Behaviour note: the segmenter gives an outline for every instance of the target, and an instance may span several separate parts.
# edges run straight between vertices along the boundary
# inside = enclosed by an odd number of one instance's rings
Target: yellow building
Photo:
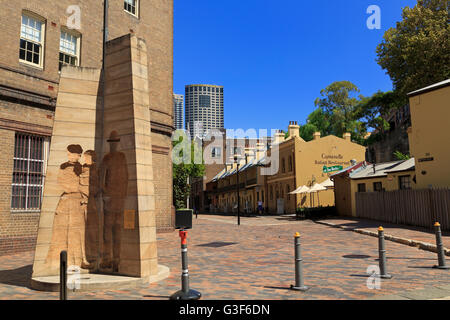
[[[292,195],[291,192],[302,186],[312,187],[313,185],[325,182],[332,173],[349,166],[352,160],[361,161],[365,159],[365,147],[352,142],[349,133],[344,134],[343,138],[332,136],[321,137],[319,132],[315,133],[313,141],[305,142],[300,136],[299,127],[296,122],[291,122],[288,129],[289,138],[285,139],[283,134],[277,133],[274,141],[278,148],[279,167],[277,173],[266,177],[268,210],[273,213],[295,213],[298,207],[334,206],[334,196],[332,188],[315,193],[296,194]],[[273,153],[275,145],[271,147]]]
[[[417,189],[439,188],[450,187],[450,152],[448,147],[450,139],[450,132],[448,129],[450,122],[450,79],[444,81],[408,94],[410,102],[411,118],[411,126],[408,131],[409,135],[410,151],[411,155],[416,158],[416,169]]]
[[[331,176],[335,187],[334,192],[337,214],[344,216],[356,216],[356,198],[355,194],[359,192],[378,192],[402,190],[415,188],[416,183],[415,170],[415,159],[413,159],[374,164],[371,164],[364,161],[351,166]]]

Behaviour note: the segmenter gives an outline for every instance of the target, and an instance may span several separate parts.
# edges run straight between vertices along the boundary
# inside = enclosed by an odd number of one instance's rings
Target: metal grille
[[[32,135],[21,133],[16,133],[15,138],[14,163],[12,182],[12,189],[11,210],[22,211],[36,211],[40,210],[42,198],[42,193],[44,180],[45,148],[44,142],[46,138],[41,136]]]

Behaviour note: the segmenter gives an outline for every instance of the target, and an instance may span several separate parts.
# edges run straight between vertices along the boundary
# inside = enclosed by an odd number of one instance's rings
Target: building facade
[[[289,128],[289,137],[285,139],[285,134],[279,130],[271,140],[268,149],[265,142],[259,143],[255,146],[250,146],[245,148],[246,157],[239,162],[239,178],[237,163],[232,163],[219,173],[207,184],[208,198],[217,212],[236,212],[237,206],[237,180],[239,179],[240,203],[241,212],[257,212],[258,205],[262,206],[265,212],[276,214],[295,213],[298,207],[334,206],[334,196],[332,187],[319,193],[301,194],[290,194],[302,186],[312,187],[316,184],[325,182],[331,174],[350,165],[352,160],[359,161],[365,160],[365,148],[351,141],[350,134],[345,134],[344,138],[339,138],[334,136],[320,137],[320,133],[316,133],[313,141],[305,142],[300,136],[298,123],[291,121]],[[273,172],[269,172],[268,167],[272,168]]]
[[[197,84],[199,85],[187,85],[185,88],[185,125],[192,139],[195,137],[202,137],[208,130],[224,128],[224,90],[223,86],[207,85]]]
[[[445,146],[449,144],[450,135],[447,129],[450,117],[450,79],[416,91],[409,94],[411,113],[411,127],[408,129],[411,153],[416,158],[416,176],[418,189],[441,188],[450,188],[450,154]]]
[[[361,161],[365,159],[366,148],[353,142],[352,143],[350,133],[345,133],[343,138],[332,136],[321,137],[320,133],[316,132],[312,141],[305,142],[300,136],[298,123],[292,121],[289,126],[287,140],[281,132],[277,138],[279,154],[279,167],[277,173],[266,178],[268,196],[267,201],[268,211],[276,213],[295,213],[298,207],[307,207],[334,206],[334,195],[333,188],[313,193],[289,194],[303,185],[310,188],[316,184],[324,183],[333,173],[350,165],[352,161]]]
[[[0,40],[3,44],[0,53],[0,147],[2,151],[0,158],[2,169],[0,173],[0,185],[3,191],[0,200],[0,253],[17,252],[33,248],[36,238],[46,166],[60,77],[59,69],[64,64],[101,69],[103,52],[103,2],[78,0],[76,7],[72,1],[18,0],[13,3],[4,3],[0,16],[2,23]],[[108,11],[108,40],[132,33],[146,41],[148,52],[148,82],[150,102],[151,131],[156,199],[156,222],[160,231],[173,229],[172,180],[172,168],[170,159],[171,137],[173,130],[173,1],[110,0]]]
[[[373,192],[386,192],[400,190],[408,190],[416,188],[415,165],[415,158],[410,158],[412,159],[373,164],[364,161],[348,167],[330,177],[334,182],[334,186],[336,209],[338,214],[344,216],[357,216],[356,199],[356,193]]]
[[[176,130],[180,130],[183,129],[184,118],[183,117],[184,97],[183,95],[178,94],[174,94],[173,97],[174,102],[173,103],[174,109],[173,107],[174,126]]]

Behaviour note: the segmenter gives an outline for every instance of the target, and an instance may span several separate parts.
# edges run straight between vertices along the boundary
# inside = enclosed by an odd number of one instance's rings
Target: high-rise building
[[[179,94],[173,94],[173,105],[174,109],[173,113],[174,117],[174,125],[175,129],[183,129],[183,110],[184,96]]]
[[[189,132],[191,138],[202,137],[207,130],[214,129],[224,129],[224,109],[223,86],[198,84],[194,85],[187,85],[185,88],[185,118],[186,128]]]

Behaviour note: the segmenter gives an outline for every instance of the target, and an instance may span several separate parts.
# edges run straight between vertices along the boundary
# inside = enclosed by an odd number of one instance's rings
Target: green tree
[[[389,124],[384,118],[389,114],[391,110],[399,108],[402,104],[401,101],[396,93],[391,91],[385,92],[379,91],[370,97],[363,97],[360,101],[356,108],[356,117],[365,123],[366,127],[375,129],[378,132],[382,134],[389,129]]]
[[[191,187],[188,183],[188,178],[195,178],[202,177],[205,172],[205,166],[203,160],[202,148],[200,146],[196,147],[193,144],[197,142],[191,142],[191,153],[190,162],[187,163],[173,164],[173,190],[174,206],[178,209],[186,208],[187,204],[187,200],[189,196],[191,191]],[[179,141],[173,141],[173,146],[183,142],[181,138]],[[202,163],[196,163],[198,159],[201,159]],[[178,155],[182,157],[182,154]]]
[[[397,23],[396,27],[386,31],[382,42],[377,48],[377,62],[387,73],[393,82],[395,90],[401,94],[405,102],[407,93],[450,78],[450,25],[449,0],[419,0],[414,8],[404,7],[402,15],[403,20]]]
[[[356,96],[360,92],[358,87],[349,81],[339,81],[331,84],[320,92],[322,97],[316,99],[315,104],[325,116],[323,117],[329,122],[328,129],[324,129],[326,134],[325,135],[331,134],[342,137],[343,133],[348,132],[352,133],[352,139],[360,143],[362,142],[367,131],[364,123],[358,119],[357,107],[363,96]]]

